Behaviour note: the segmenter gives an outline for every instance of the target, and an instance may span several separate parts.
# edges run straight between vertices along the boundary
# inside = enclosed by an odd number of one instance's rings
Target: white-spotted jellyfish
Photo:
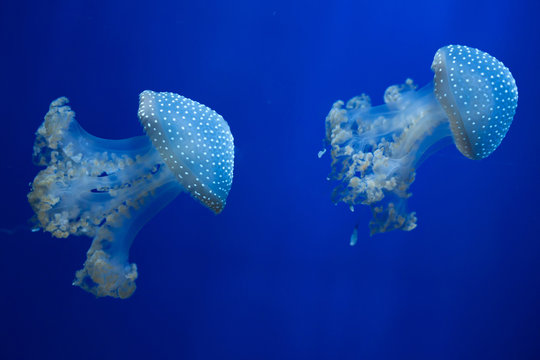
[[[137,233],[145,223],[182,192],[187,192],[218,215],[223,209],[232,184],[234,157],[233,137],[226,121],[219,114],[202,104],[171,92],[155,92],[146,90],[140,94],[139,118],[147,135],[121,140],[107,140],[90,135],[79,125],[65,97],[53,101],[43,123],[37,131],[34,149],[34,163],[45,168],[34,178],[28,198],[39,227],[56,237],[63,238],[73,235],[84,235],[93,238],[83,269],[77,271],[73,284],[100,297],[105,296],[124,298],[131,296],[136,288],[137,266],[128,260],[130,247]]]
[[[339,182],[333,193],[333,202],[345,202],[353,210],[356,205],[369,205],[372,211],[370,234],[385,232],[396,229],[411,230],[416,227],[416,214],[407,210],[406,201],[411,195],[409,188],[415,177],[415,170],[442,140],[451,138],[460,152],[470,159],[482,159],[490,155],[499,145],[505,136],[513,120],[518,100],[518,93],[515,81],[510,72],[500,61],[485,52],[465,46],[450,45],[437,50],[432,65],[434,81],[418,90],[410,78],[402,85],[389,86],[384,95],[385,104],[372,108],[368,95],[353,97],[345,105],[343,101],[336,101],[326,119],[326,146],[331,148],[332,169],[329,179]],[[319,153],[319,157],[324,154],[324,150]]]

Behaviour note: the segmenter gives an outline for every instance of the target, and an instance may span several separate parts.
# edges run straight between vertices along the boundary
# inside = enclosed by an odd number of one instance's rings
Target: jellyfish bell
[[[86,235],[93,239],[83,269],[77,271],[74,284],[96,295],[126,298],[133,294],[138,273],[136,265],[128,263],[129,249],[135,236],[145,223],[182,192],[186,192],[217,214],[223,210],[232,183],[234,159],[233,137],[225,120],[214,111],[203,105],[177,94],[146,91],[140,94],[139,117],[147,135],[123,140],[110,140],[94,137],[82,129],[76,120],[66,98],[60,98],[52,102],[44,121],[36,133],[34,148],[34,163],[45,168],[35,177],[28,198],[40,227],[56,237],[67,237],[71,235]]]
[[[477,160],[487,157],[498,147],[505,136],[513,120],[517,105],[518,95],[515,81],[508,68],[504,64],[488,54],[479,50],[464,46],[455,46],[449,45],[438,50],[433,60],[432,69],[435,74],[434,78],[435,94],[437,99],[447,114],[456,146],[463,155],[471,159]]]
[[[373,217],[370,223],[371,234],[398,229],[409,231],[416,227],[416,214],[407,210],[406,201],[411,195],[409,188],[416,176],[416,169],[445,139],[451,139],[462,154],[471,159],[481,159],[490,155],[500,144],[511,124],[516,110],[518,96],[516,84],[509,70],[497,59],[482,51],[464,46],[450,45],[437,50],[433,62],[434,81],[418,90],[410,78],[402,85],[391,86],[385,91],[384,105],[372,107],[368,95],[356,96],[345,104],[342,100],[335,102],[326,119],[326,135],[325,144],[331,149],[332,169],[329,179],[339,182],[333,192],[333,202],[343,202],[353,208],[357,205],[367,205],[371,207]]]
[[[165,162],[181,184],[190,191],[191,195],[217,214],[222,211],[232,183],[233,172],[234,150],[233,139],[228,125],[219,114],[203,105],[179,95],[171,93],[158,93],[148,90],[140,93],[139,117],[147,134]]]

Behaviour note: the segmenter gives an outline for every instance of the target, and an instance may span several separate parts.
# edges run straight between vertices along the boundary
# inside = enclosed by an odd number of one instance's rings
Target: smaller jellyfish
[[[332,159],[329,179],[339,182],[332,195],[334,203],[343,202],[353,210],[356,205],[368,205],[371,209],[370,234],[381,233],[397,229],[408,231],[416,228],[416,213],[408,211],[406,202],[411,195],[409,188],[415,178],[417,167],[446,139],[452,139],[459,151],[466,157],[476,160],[489,156],[499,145],[505,136],[513,120],[517,105],[518,93],[514,78],[502,62],[482,51],[465,46],[450,45],[437,50],[432,65],[434,81],[418,90],[411,79],[407,79],[405,84],[390,86],[384,94],[385,105],[372,107],[368,96],[364,94],[350,99],[345,105],[343,101],[336,101],[326,119],[325,150],[318,153],[320,158],[330,146]],[[356,232],[352,235],[356,243]]]
[[[205,206],[218,215],[223,209],[233,180],[234,152],[233,137],[226,121],[219,114],[202,104],[170,92],[155,92],[147,90],[140,94],[138,117],[147,135],[121,140],[107,140],[90,135],[78,124],[65,96],[53,101],[43,123],[37,131],[34,147],[34,161],[36,165],[47,167],[38,173],[32,184],[28,199],[35,213],[35,219],[41,228],[59,238],[84,235],[93,238],[83,269],[77,271],[73,284],[99,297],[108,296],[124,299],[132,295],[136,288],[135,281],[138,275],[136,264],[128,262],[130,247],[136,235],[145,223],[182,192],[187,192]]]

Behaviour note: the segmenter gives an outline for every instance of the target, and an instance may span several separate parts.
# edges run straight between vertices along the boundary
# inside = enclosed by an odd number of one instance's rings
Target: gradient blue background
[[[177,92],[208,105],[224,116],[233,131],[236,147],[235,178],[225,211],[217,217],[183,194],[143,228],[132,247],[131,260],[139,265],[138,289],[129,300],[98,299],[71,285],[75,271],[83,266],[89,238],[56,239],[45,233],[0,234],[0,359],[526,359],[540,359],[540,204],[539,119],[540,9],[537,1],[277,1],[273,2],[239,1],[5,1],[0,2],[0,95],[2,132],[0,227],[15,227],[33,215],[25,197],[37,170],[31,163],[33,136],[53,98],[68,96],[82,126],[96,137],[123,138],[143,134],[137,118],[138,94],[145,89]],[[519,104],[514,123],[499,149],[488,160],[470,161],[451,146],[432,156],[419,168],[409,206],[418,213],[418,228],[411,232],[394,232],[370,238],[368,234],[369,208],[350,213],[345,205],[334,206],[329,199],[333,185],[325,180],[330,169],[329,158],[317,159],[324,134],[324,119],[333,102],[366,92],[378,104],[386,87],[411,77],[421,86],[432,80],[430,65],[436,49],[447,44],[464,44],[492,53],[511,69],[519,88]],[[347,245],[355,223],[361,223],[357,247]]]

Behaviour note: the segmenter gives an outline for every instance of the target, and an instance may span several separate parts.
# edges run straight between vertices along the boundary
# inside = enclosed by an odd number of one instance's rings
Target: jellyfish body
[[[356,205],[367,205],[371,207],[373,217],[370,223],[371,234],[384,232],[396,229],[411,230],[416,227],[416,214],[407,210],[407,200],[411,195],[409,188],[415,178],[417,166],[445,139],[453,139],[458,149],[468,158],[479,159],[486,157],[497,148],[508,131],[517,107],[517,88],[510,72],[501,62],[484,52],[464,46],[449,45],[440,49],[436,54],[432,66],[435,76],[433,82],[418,90],[410,78],[402,85],[389,86],[384,95],[385,105],[372,107],[368,96],[364,95],[353,98],[346,103],[337,100],[326,119],[326,144],[331,148],[332,170],[329,179],[339,182],[333,193],[333,202],[345,202],[353,210]]]
[[[40,166],[47,166],[34,179],[28,198],[41,228],[60,238],[76,235],[86,235],[93,239],[83,269],[77,271],[73,284],[81,287],[97,296],[128,297],[134,292],[137,275],[137,266],[129,262],[129,249],[137,233],[145,223],[182,192],[187,192],[217,214],[223,209],[232,181],[234,149],[233,140],[229,127],[223,118],[205,106],[176,94],[145,91],[140,96],[139,115],[144,114],[141,120],[148,135],[122,140],[108,140],[95,137],[83,130],[75,119],[74,113],[67,104],[68,100],[64,97],[53,101],[43,123],[36,133],[34,149],[34,162]],[[203,128],[211,135],[200,138],[196,146],[191,146],[190,128]],[[212,198],[212,202],[205,200],[198,189],[214,189],[219,187],[219,191]],[[155,111],[144,113],[145,104],[153,98],[161,100]],[[185,176],[186,172],[201,174],[201,169],[215,177],[194,176],[199,180],[195,184],[192,178]],[[168,146],[157,147],[154,140],[158,138]],[[186,149],[187,143],[189,150],[173,153],[171,148]],[[167,132],[158,131],[159,126],[168,126]],[[184,169],[182,178],[178,171]],[[155,126],[145,125],[151,121]],[[217,182],[215,174],[221,175]],[[177,166],[172,169],[171,162]]]

